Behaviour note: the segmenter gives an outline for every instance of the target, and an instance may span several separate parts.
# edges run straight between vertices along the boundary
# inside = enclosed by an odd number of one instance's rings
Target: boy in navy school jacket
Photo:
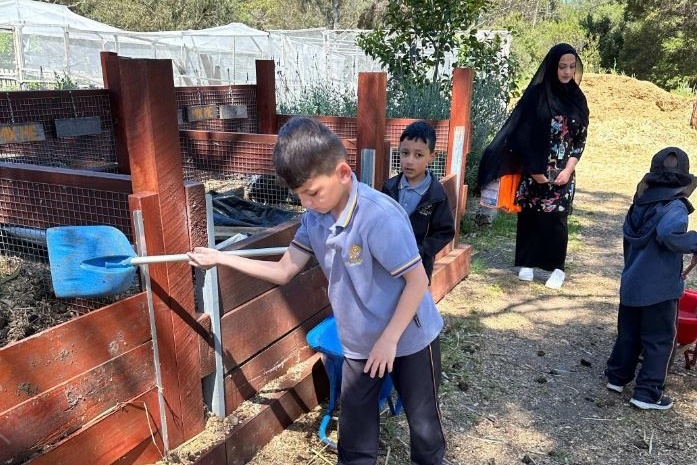
[[[634,379],[639,357],[643,352],[643,361],[637,375],[631,404],[641,409],[666,410],[672,407],[672,400],[664,395],[665,381],[676,337],[677,302],[684,290],[684,278],[682,274],[683,254],[697,253],[697,232],[688,230],[688,216],[694,209],[687,199],[697,186],[697,179],[689,173],[689,160],[686,152],[674,147],[667,147],[653,156],[650,170],[637,186],[637,190],[624,222],[624,267],[621,278],[617,338],[606,368],[607,388],[621,394],[625,386]],[[697,262],[697,256],[693,255],[692,261]]]
[[[383,184],[382,191],[399,202],[408,215],[415,235],[420,255],[430,283],[436,254],[452,240],[455,233],[453,216],[446,194],[441,184],[431,173],[427,166],[435,159],[436,132],[426,121],[417,121],[407,126],[401,135],[399,148],[401,173],[389,179]]]

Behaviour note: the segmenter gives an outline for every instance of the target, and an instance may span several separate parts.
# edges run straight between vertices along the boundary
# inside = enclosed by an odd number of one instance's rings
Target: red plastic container
[[[697,290],[691,290],[687,289],[679,300],[678,309],[677,342],[681,345],[687,345],[697,341]]]
[[[676,341],[677,339],[678,349],[684,348],[685,368],[689,369],[697,364],[697,344],[692,348],[686,347],[697,341],[697,291],[693,290],[685,290],[678,303],[678,319]]]

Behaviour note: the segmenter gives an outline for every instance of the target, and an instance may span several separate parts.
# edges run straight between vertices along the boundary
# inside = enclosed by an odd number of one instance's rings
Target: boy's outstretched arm
[[[386,372],[391,372],[396,354],[397,343],[408,326],[412,321],[428,287],[428,278],[421,262],[402,275],[406,283],[391,319],[371,350],[364,369],[364,373],[369,373],[371,377],[377,376],[382,378]]]
[[[254,277],[280,285],[285,284],[301,271],[310,258],[309,254],[300,250],[296,247],[290,246],[279,261],[266,261],[226,254],[216,249],[204,247],[197,247],[191,252],[187,253],[190,259],[189,264],[200,268],[207,269],[219,265],[227,266]]]

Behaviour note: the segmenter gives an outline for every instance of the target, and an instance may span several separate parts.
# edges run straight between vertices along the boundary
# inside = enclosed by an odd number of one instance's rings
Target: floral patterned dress
[[[550,213],[555,212],[568,214],[572,213],[572,207],[575,190],[575,172],[564,186],[555,186],[551,184],[539,184],[528,174],[523,176],[517,192],[516,202],[525,211]],[[554,116],[551,121],[549,152],[547,161],[548,175],[549,178],[552,170],[561,170],[565,168],[569,157],[580,158],[585,147],[587,128],[574,119],[570,119],[564,116]]]

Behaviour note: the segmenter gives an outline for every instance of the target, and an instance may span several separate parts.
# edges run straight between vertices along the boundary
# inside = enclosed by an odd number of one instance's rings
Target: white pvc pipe
[[[159,263],[189,261],[188,255],[184,254],[176,254],[172,255],[140,256],[128,259],[126,262],[131,265],[137,265]],[[275,255],[281,255],[285,253],[288,247],[274,247],[270,248],[246,249],[227,251],[221,251],[226,254],[244,257],[266,256]]]

